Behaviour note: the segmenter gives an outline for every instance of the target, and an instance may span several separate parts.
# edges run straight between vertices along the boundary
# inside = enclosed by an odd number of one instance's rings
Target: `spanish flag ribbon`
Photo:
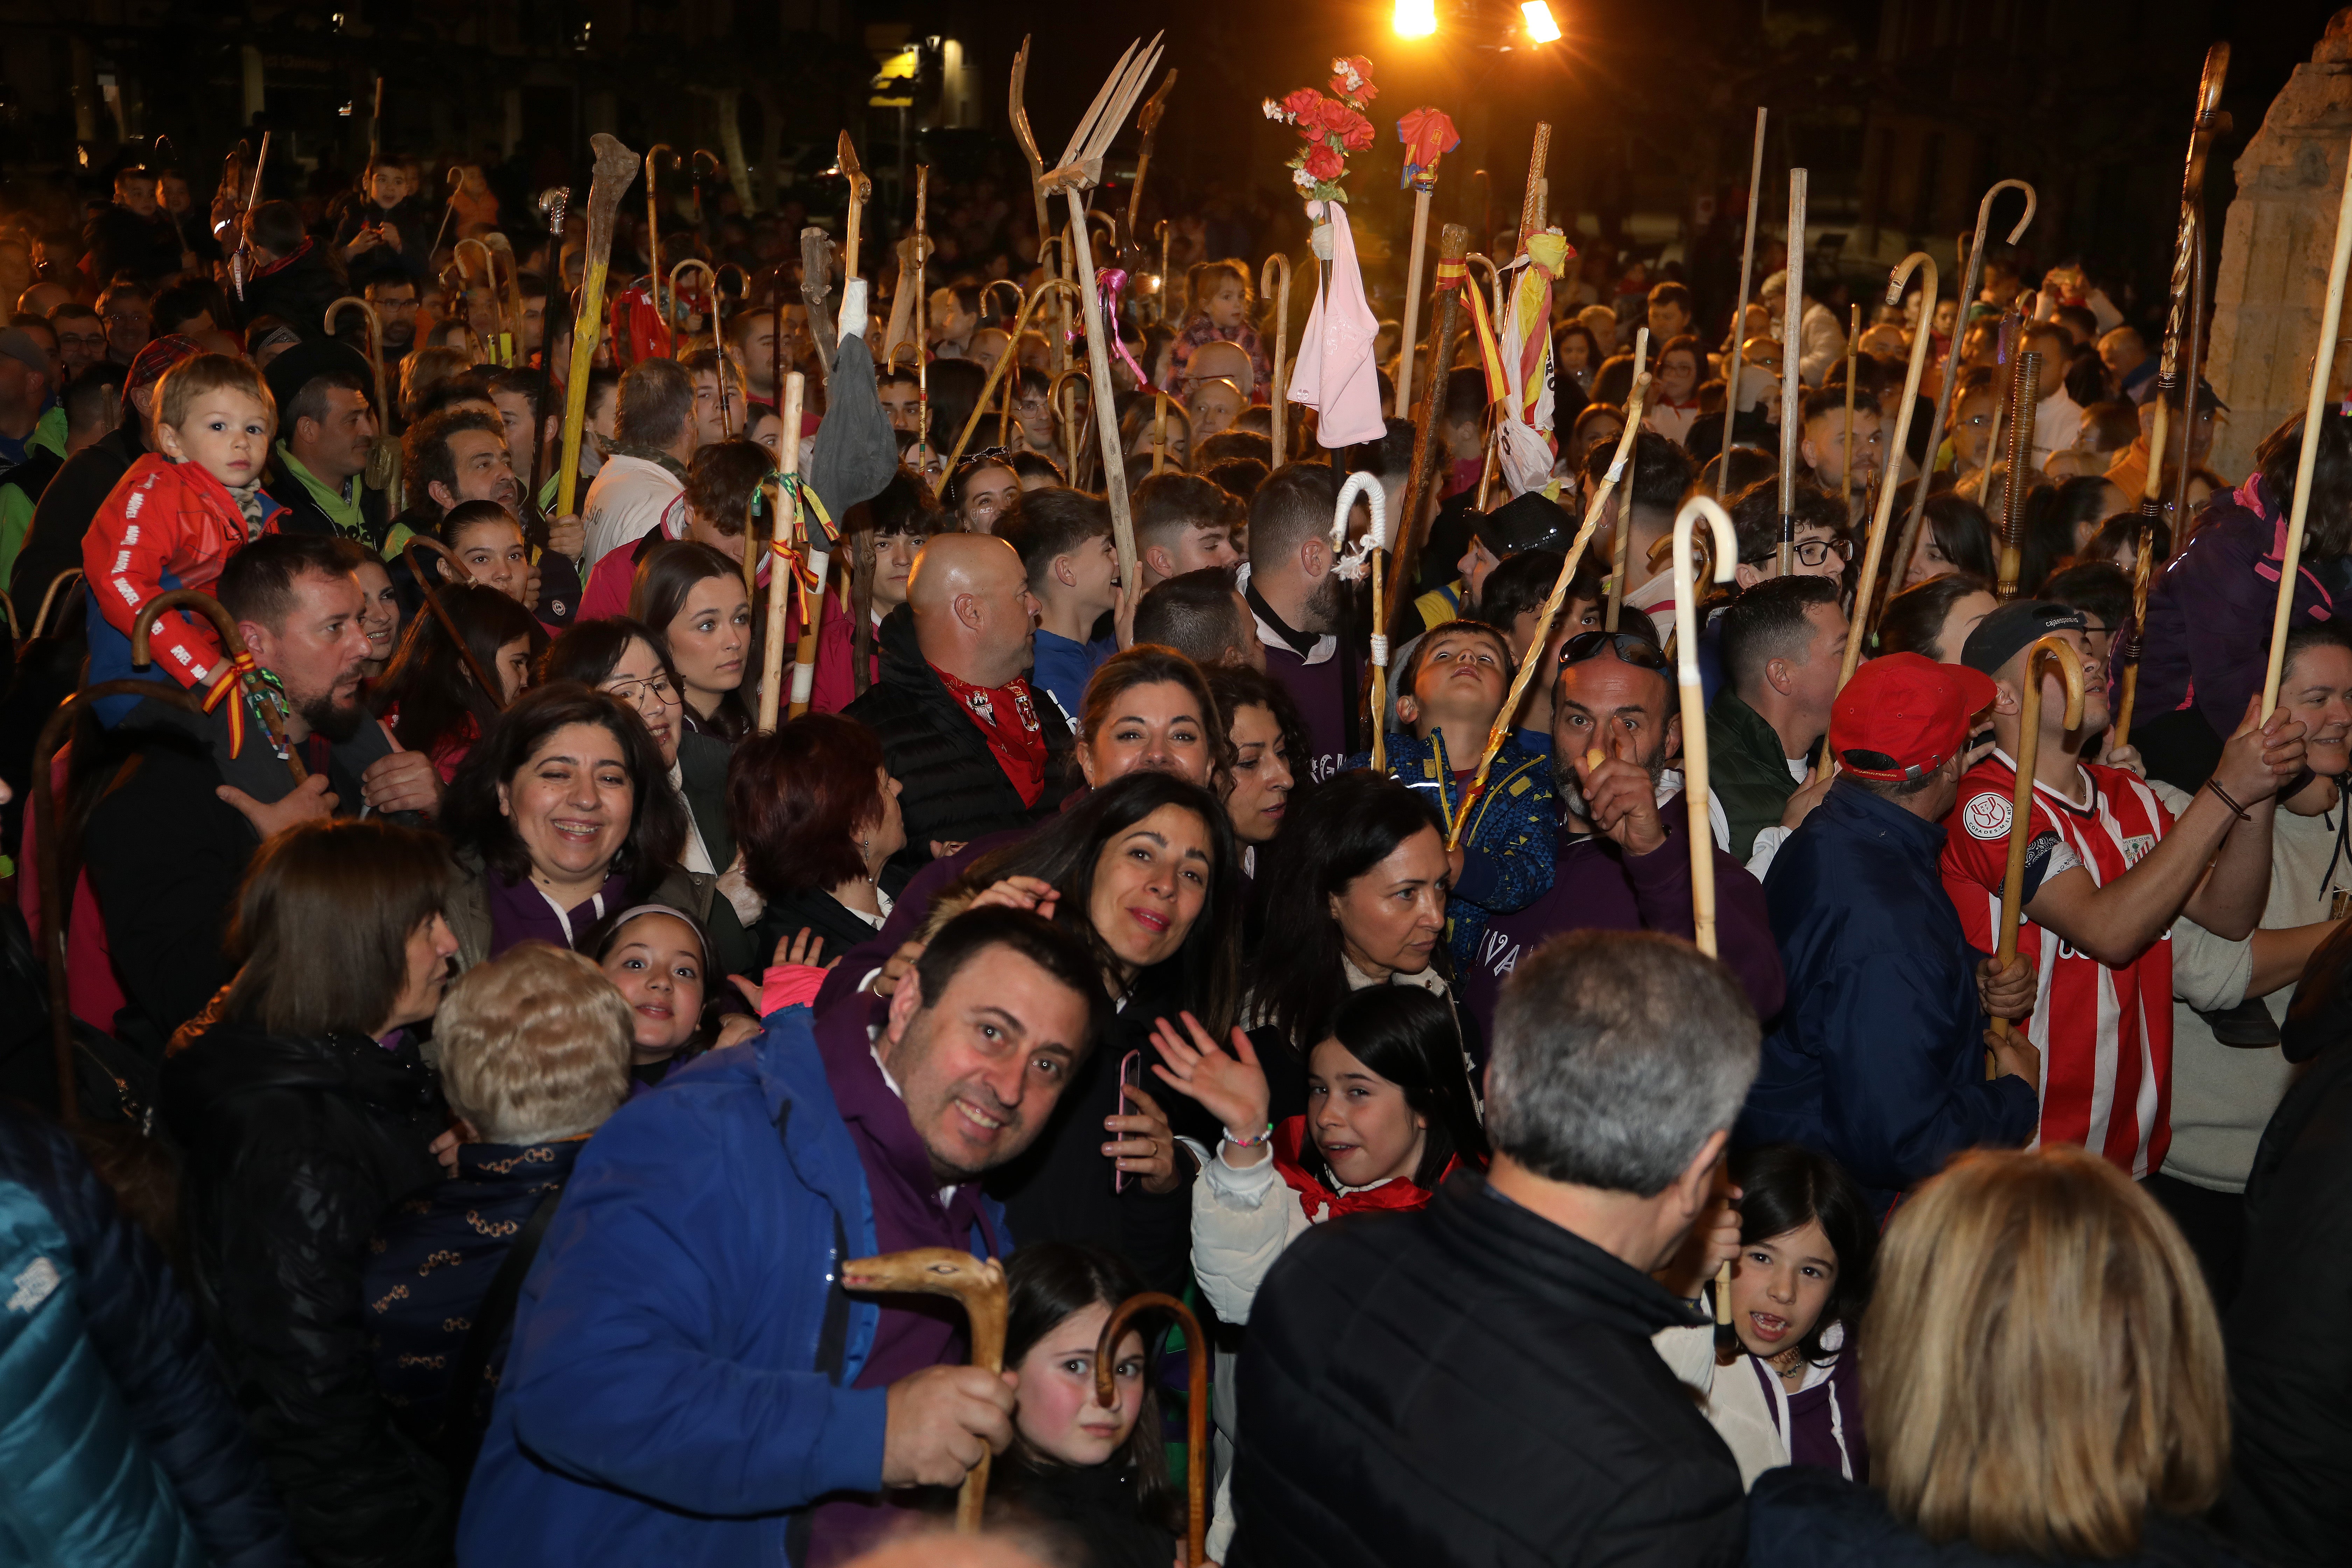
[[[209,689],[202,703],[203,710],[209,713],[226,701],[232,758],[241,752],[245,733],[246,702],[241,700],[229,701],[233,694],[241,694],[246,681],[250,679],[266,679],[249,652],[241,649],[230,656],[230,666]]]

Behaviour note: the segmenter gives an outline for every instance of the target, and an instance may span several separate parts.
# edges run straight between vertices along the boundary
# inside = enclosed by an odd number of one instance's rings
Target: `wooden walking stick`
[[[1854,671],[1871,619],[1877,575],[1881,567],[1896,491],[1892,470],[1906,447],[1925,365],[1929,334],[1924,331],[1914,335],[1900,409],[1876,490],[1875,505],[1862,572],[1857,587],[1849,638],[1839,680],[1840,689]],[[1937,268],[1932,258],[1925,252],[1914,252],[1904,259],[1891,273],[1885,298],[1889,305],[1898,304],[1914,272],[1924,274],[1925,298],[1933,300],[1938,285]],[[1849,424],[1848,468],[1851,473],[1851,427]]]
[[[1708,497],[1695,496],[1685,502],[1675,521],[1673,545],[1677,671],[1685,765],[1684,796],[1687,812],[1696,945],[1709,957],[1717,956],[1714,837],[1708,813],[1709,782],[1705,700],[1698,658],[1700,618],[1693,557],[1693,530],[1704,521],[1713,535],[1713,577],[1717,584],[1733,580],[1738,552],[1731,519],[1719,503]]]
[[[667,142],[656,142],[648,149],[644,158],[646,215],[646,252],[648,271],[653,280],[656,314],[660,313],[659,287],[662,276],[659,239],[657,175],[659,161],[666,155],[674,169],[682,161]]]
[[[2172,285],[2172,302],[2159,372],[2159,388],[2168,396],[2178,389],[2184,398],[2171,521],[2177,540],[2184,535],[2197,422],[2196,400],[2201,382],[2206,343],[2206,272],[2204,199],[2206,157],[2213,136],[2230,130],[2231,118],[2218,108],[2230,62],[2231,46],[2225,40],[2210,46],[2200,80],[2198,109],[2185,170]],[[2162,447],[2151,442],[2149,463],[2152,471],[2162,467]]]
[[[1276,310],[1276,327],[1271,350],[1272,380],[1268,389],[1272,449],[1275,467],[1281,467],[1287,459],[1285,424],[1285,363],[1287,342],[1287,306],[1292,277],[1291,258],[1279,249],[1266,258],[1260,269],[1259,290],[1262,297],[1273,293]]]
[[[1011,72],[1009,117],[1015,138],[1021,147],[1029,168],[1035,207],[1035,224],[1039,245],[1038,256],[1042,264],[1051,234],[1048,192],[1044,182],[1045,168],[1025,110],[1024,97],[1031,39],[1026,34],[1014,57]]]
[[[1000,356],[985,379],[979,396],[953,446],[946,455],[940,478],[934,484],[934,496],[940,495],[975,431],[998,383],[1007,378],[1015,365],[1018,341],[1035,310],[1047,297],[1058,294],[1075,297],[1077,286],[1066,279],[1047,277],[1030,293],[1010,329],[1015,348]]]
[[[1084,216],[1083,193],[1100,182],[1102,157],[1160,58],[1160,36],[1130,46],[1081,121],[1058,167],[1044,176],[1046,187],[1063,193],[1071,213],[1070,243],[1074,250],[1086,320],[1094,414],[1122,583],[1140,583],[1123,460],[1119,452],[1107,323],[1091,252],[1090,226]]]
[[[255,662],[237,628],[236,620],[216,597],[202,590],[180,589],[159,594],[141,606],[132,633],[132,665],[141,668],[151,665],[150,642],[152,628],[162,616],[174,609],[193,611],[214,626],[229,668],[200,700],[205,709],[224,700],[224,683],[234,678],[234,707],[229,717],[234,739],[242,741],[242,708],[248,699],[273,748],[280,753],[296,785],[305,782],[309,773],[287,736],[285,699]],[[157,682],[137,682],[152,693]]]
[[[1138,246],[1141,230],[1139,226],[1141,195],[1156,141],[1156,134],[1169,98],[1176,83],[1179,72],[1171,68],[1152,95],[1142,105],[1138,117],[1140,144],[1135,177],[1130,188],[1125,223],[1129,247]]]
[[[2169,411],[2162,396],[2154,399],[2150,445],[2152,460],[2147,464],[2138,511],[2131,616],[2117,650],[2121,662],[2120,690],[2114,716],[2111,751],[2127,747],[2135,712],[2140,658],[2144,650],[2144,632],[2153,567],[2154,526],[2162,515],[2160,468],[2152,457],[2164,449]]]
[[[800,372],[788,373],[783,393],[783,453],[771,515],[769,595],[758,715],[759,733],[773,731],[782,702],[782,671],[788,597],[800,584],[795,563],[794,535],[806,527],[799,489],[802,410],[806,379]],[[809,569],[814,579],[814,591],[803,595],[803,628],[795,654],[793,714],[806,708],[806,681],[813,679],[817,616],[821,615],[828,552],[822,549],[810,551]]]
[[[1448,352],[1461,317],[1460,290],[1467,275],[1464,261],[1470,236],[1465,226],[1446,224],[1441,229],[1435,281],[1436,301],[1433,329],[1432,375],[1416,419],[1412,467],[1400,511],[1394,576],[1401,588],[1417,582],[1420,553],[1426,535],[1424,515],[1433,479],[1439,444],[1434,427],[1448,374],[1441,357]],[[1409,342],[1404,349],[1409,356],[1414,350]]]
[[[917,194],[913,252],[914,258],[912,328],[916,353],[915,360],[918,380],[918,406],[922,428],[928,433],[929,399],[928,395],[928,307],[927,264],[929,247],[927,229],[929,164],[921,164],[917,167]]]
[[[1397,122],[1400,138],[1406,143],[1406,182],[1414,194],[1414,215],[1400,337],[1400,363],[1396,378],[1395,417],[1411,417],[1417,334],[1431,207],[1439,163],[1444,154],[1460,143],[1450,119],[1433,107],[1412,111]],[[1443,370],[1432,364],[1432,389],[1443,384]]]
[[[1777,576],[1790,576],[1794,568],[1796,469],[1800,461],[1801,357],[1808,170],[1801,167],[1790,170],[1787,261],[1781,329],[1783,340],[1783,376],[1781,391],[1781,459],[1780,478],[1780,535],[1775,556]]]
[[[373,410],[379,426],[362,481],[366,487],[389,493],[398,482],[402,451],[399,439],[390,434],[390,416],[380,317],[374,307],[361,298],[347,296],[331,302],[324,317],[324,331],[332,337],[338,321],[347,306],[360,310],[368,327],[368,354],[373,380]]]
[[[490,340],[481,345],[488,354],[501,363],[500,347],[507,336],[505,312],[498,293],[494,263],[489,247],[480,239],[460,239],[453,247],[453,261],[460,280],[461,308],[464,293],[470,290],[470,274],[465,262],[468,247],[480,253],[484,289],[488,299],[492,320]]]
[[[2042,689],[2045,666],[2062,679],[2065,694],[2063,714],[2064,727],[2071,731],[2082,723],[2085,689],[2083,659],[2074,647],[2054,634],[2039,638],[2027,652],[2020,696],[2020,731],[1996,963],[2003,972],[2016,960],[2023,893],[2023,879],[2034,794],[2043,700]],[[2013,1032],[2009,1019],[1994,1017],[1993,1031],[2005,1039]]]
[[[1071,485],[1078,487],[1080,465],[1083,460],[1086,410],[1083,401],[1074,405],[1065,395],[1074,381],[1084,385],[1090,397],[1093,379],[1087,369],[1075,365],[1053,378],[1048,395],[1062,436],[1068,466],[1068,479]]]
[[[1846,355],[1843,421],[1843,472],[1841,485],[1841,500],[1850,519],[1853,486],[1855,389],[1860,318],[1858,303],[1850,304],[1850,323]]]
[[[637,156],[616,139],[601,132],[591,139],[596,160],[589,195],[587,231],[580,307],[573,324],[570,371],[565,384],[565,407],[556,515],[572,515],[577,490],[578,459],[584,428],[588,387],[594,353],[601,337],[605,285],[618,205],[637,171]]]
[[[2037,404],[2035,394],[2042,355],[2029,349],[2018,354],[2010,391],[2009,444],[2004,456],[2000,547],[1999,554],[1997,596],[2003,604],[2016,597],[2020,581],[2025,489],[2023,477],[2030,466]]]
[[[2347,263],[2352,263],[2352,153],[2347,156],[2329,276],[2300,441],[2296,482],[2283,558],[2260,715],[2264,722],[2277,705],[2294,584],[2298,577],[2321,424],[2329,399],[2347,283]]]
[[[1370,527],[1363,549],[1370,559],[1372,583],[1370,603],[1371,622],[1370,707],[1372,725],[1371,766],[1374,772],[1386,771],[1384,709],[1389,647],[1385,630],[1387,616],[1382,601],[1381,559],[1388,542],[1385,493],[1377,474],[1360,470],[1349,475],[1339,489],[1331,531],[1331,545],[1336,562],[1345,556],[1349,547],[1349,527],[1356,498],[1363,496],[1370,513]]]
[[[963,1307],[970,1328],[971,1364],[994,1374],[1002,1374],[1008,1310],[1005,1275],[1001,1263],[947,1247],[925,1247],[844,1262],[839,1276],[844,1290],[860,1293],[933,1294],[953,1298]],[[957,1512],[957,1531],[964,1535],[980,1532],[992,1457],[985,1450],[961,1485]]]
[[[1119,1402],[1115,1379],[1117,1349],[1133,1318],[1145,1311],[1161,1310],[1172,1314],[1181,1325],[1188,1363],[1188,1386],[1186,1413],[1188,1515],[1184,1562],[1188,1568],[1201,1568],[1207,1561],[1205,1551],[1208,1474],[1207,1431],[1210,1392],[1209,1347],[1197,1316],[1177,1298],[1158,1292],[1144,1292],[1122,1301],[1107,1319],[1094,1358],[1095,1394],[1099,1408],[1116,1408]]]
[[[402,553],[428,607],[494,709],[502,712],[507,706],[501,682],[481,664],[446,609],[417,552],[421,549],[442,561],[444,582],[470,582],[458,558],[439,542],[426,535],[414,534],[404,543]]]
[[[54,577],[44,593],[31,625],[28,639],[40,637],[47,626],[49,613],[61,590],[65,591],[69,602],[72,588],[83,582],[83,572],[76,566]]]
[[[859,278],[860,238],[863,209],[872,194],[872,179],[862,171],[850,134],[845,130],[838,133],[836,151],[838,166],[848,181],[843,260],[845,280]]]
[[[1625,488],[1630,503],[1620,508],[1617,523],[1612,531],[1612,563],[1604,613],[1604,629],[1614,632],[1619,626],[1629,564],[1631,527],[1630,501],[1638,468],[1638,434],[1634,445],[1627,450]],[[1633,373],[1637,381],[1645,374],[1649,334],[1646,325],[1637,330]]]
[[[1751,176],[1738,298],[1735,304],[1726,380],[1727,392],[1720,473],[1727,470],[1728,453],[1732,450],[1743,358],[1747,303],[1750,286],[1759,204],[1768,110],[1758,107],[1752,153]]]
[[[1626,468],[1639,428],[1651,382],[1646,374],[1635,380],[1627,401],[1625,423],[1614,460],[1587,507],[1585,518],[1569,551],[1538,619],[1530,648],[1538,651],[1549,646],[1549,633],[1560,612],[1579,564]],[[1482,750],[1471,785],[1463,794],[1460,808],[1449,828],[1448,849],[1456,848],[1477,799],[1484,795],[1490,768],[1507,735],[1541,658],[1522,659]]]
[[[1165,471],[1167,453],[1167,418],[1170,404],[1170,395],[1164,391],[1154,391],[1155,408],[1152,440],[1153,476],[1157,477]]]
[[[2032,221],[2039,202],[2034,187],[2022,180],[2004,179],[1990,186],[1980,200],[1973,238],[1963,264],[1953,332],[1946,353],[1933,418],[1932,437],[1937,447],[1943,441],[1957,382],[1960,349],[1967,331],[1969,312],[1982,279],[1984,246],[1993,202],[2003,189],[2016,189],[2024,195],[2026,210],[2008,236],[2008,244],[2016,245]],[[1913,557],[1935,463],[1935,447],[1931,447],[1927,469],[1918,477],[1896,551],[1897,570],[1906,570]],[[1936,298],[1923,297],[1921,313],[1916,331],[1920,335],[1931,335]]]

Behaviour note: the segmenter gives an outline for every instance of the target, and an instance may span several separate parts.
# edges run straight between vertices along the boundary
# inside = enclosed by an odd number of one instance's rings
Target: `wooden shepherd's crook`
[[[1802,167],[1790,169],[1782,319],[1783,363],[1779,537],[1775,553],[1776,575],[1787,578],[1794,571],[1794,489],[1800,458],[1801,388],[1801,337],[1804,310],[1803,281],[1809,171]]]
[[[503,711],[508,705],[501,682],[484,668],[450,616],[417,552],[422,549],[445,563],[444,582],[470,583],[469,575],[454,553],[437,541],[423,534],[414,534],[404,543],[402,553],[429,609],[495,710]]]
[[[1628,449],[1625,487],[1628,496],[1627,505],[1621,507],[1617,524],[1612,530],[1612,567],[1609,580],[1604,615],[1604,629],[1614,633],[1619,627],[1629,565],[1633,480],[1638,470],[1638,435],[1635,445]],[[1648,363],[1649,331],[1646,325],[1637,330],[1633,371],[1636,380],[1645,373]]]
[[[1414,194],[1414,214],[1400,336],[1400,359],[1395,382],[1394,417],[1411,418],[1419,318],[1431,209],[1440,154],[1433,154],[1432,162],[1413,175],[1411,182]],[[1431,375],[1433,395],[1444,383],[1444,372],[1433,363]]]
[[[579,456],[584,430],[588,386],[595,352],[601,341],[604,290],[618,206],[638,167],[636,155],[616,139],[600,132],[591,138],[596,160],[589,195],[586,246],[579,310],[573,323],[570,373],[566,380],[556,515],[573,514],[579,471]]]
[[[657,165],[666,153],[674,168],[681,162],[670,144],[657,142],[648,149],[644,158],[646,205],[646,254],[648,270],[658,286],[660,279],[660,267],[657,188]],[[658,314],[660,303],[656,288],[656,296],[654,300]]]
[[[490,342],[482,345],[488,355],[496,356],[508,333],[505,309],[499,296],[493,252],[488,245],[479,239],[460,239],[453,247],[453,260],[460,278],[461,296],[470,286],[470,276],[466,266],[466,254],[468,246],[480,253],[484,289],[488,298],[492,321]]]
[[[1461,288],[1455,281],[1467,249],[1468,231],[1464,225],[1444,225],[1440,233],[1436,304],[1432,330],[1431,380],[1416,417],[1412,468],[1399,515],[1395,577],[1400,585],[1416,583],[1425,531],[1426,499],[1433,486],[1439,443],[1434,426],[1447,372],[1444,363],[1462,312]],[[1408,342],[1403,351],[1410,355],[1414,348]]]
[[[2277,705],[2286,637],[2304,539],[2322,420],[2329,399],[2347,283],[2347,263],[2352,263],[2352,153],[2347,155],[2329,277],[2301,435],[2295,487],[2283,558],[2259,721],[2264,722]],[[2188,416],[2193,418],[2196,387],[2184,388]]]
[[[2033,186],[2021,180],[2003,179],[1989,188],[1980,201],[1974,237],[1964,262],[1952,336],[1948,343],[1931,429],[1936,443],[1943,441],[1958,377],[1960,347],[1968,328],[1969,308],[1981,284],[1984,246],[1993,201],[2003,189],[2019,189],[2025,197],[2026,210],[2008,236],[2008,244],[2016,245],[2032,221],[2039,201]],[[1927,482],[1915,484],[1913,497],[1897,548],[1898,571],[1906,571],[1913,557],[1929,488]],[[1931,336],[1937,298],[1924,295],[1916,334]]]
[[[1293,271],[1288,255],[1278,250],[1267,257],[1260,270],[1259,292],[1262,299],[1272,292],[1276,306],[1276,327],[1271,350],[1272,380],[1268,392],[1274,467],[1280,467],[1288,459],[1285,436],[1285,360],[1287,342],[1287,307]]]
[[[2065,729],[2074,730],[2082,723],[2085,690],[2083,658],[2074,647],[2054,634],[2039,638],[2027,651],[2020,694],[2020,730],[1997,953],[1998,967],[2005,972],[2016,958],[2023,891],[2024,868],[2030,839],[2042,709],[2042,683],[2045,663],[2062,680],[2065,693],[2063,718]],[[1993,1031],[2006,1039],[2012,1032],[2009,1019],[1994,1017]]]
[[[1063,193],[1070,212],[1069,236],[1086,322],[1094,417],[1103,468],[1101,478],[1111,511],[1114,539],[1122,583],[1140,583],[1115,403],[1109,342],[1116,323],[1107,323],[1091,251],[1090,224],[1087,220],[1083,193],[1100,182],[1103,157],[1160,58],[1160,37],[1157,35],[1148,43],[1131,44],[1080,121],[1059,165],[1043,177],[1045,189]]]
[[[940,478],[934,482],[934,496],[941,494],[976,429],[996,385],[1015,370],[1019,340],[1038,306],[1050,295],[1076,296],[1077,285],[1063,279],[1047,277],[1032,290],[1013,320],[1010,330],[1013,346],[999,357],[988,374],[975,405],[950,450],[946,454]]]
[[[2017,596],[2021,569],[2021,549],[2026,487],[2021,477],[2030,470],[2038,399],[2036,393],[2041,358],[2035,351],[2023,351],[2018,355],[2010,390],[2009,445],[2002,459],[2004,468],[1996,589],[1997,598],[2004,604]]]
[[[1363,497],[1371,516],[1366,548],[1371,569],[1370,620],[1373,630],[1370,637],[1371,668],[1369,706],[1372,719],[1371,768],[1377,773],[1386,770],[1384,709],[1389,647],[1384,630],[1389,616],[1382,601],[1381,558],[1388,545],[1385,492],[1377,474],[1360,470],[1348,476],[1338,495],[1331,531],[1331,545],[1335,562],[1347,551],[1349,523],[1356,498]]]
[[[401,446],[398,438],[390,433],[390,418],[381,321],[377,310],[362,298],[347,296],[331,302],[324,317],[324,330],[332,337],[339,319],[348,306],[360,310],[368,325],[368,353],[373,382],[373,409],[379,431],[373,443],[362,482],[369,488],[390,493],[396,485],[400,472]]]
[[[2152,455],[2163,452],[2168,426],[2168,407],[2161,395],[2154,398],[2148,463],[2140,501],[2134,571],[2131,619],[2122,638],[2120,689],[2113,721],[2112,752],[2128,745],[2136,705],[2137,691],[2153,562],[2154,525],[2161,519],[2161,469]]]
[[[845,1290],[861,1293],[933,1294],[955,1299],[968,1317],[971,1365],[995,1374],[1002,1374],[1008,1311],[1005,1276],[1001,1263],[947,1247],[925,1247],[849,1261],[841,1266],[840,1279]],[[959,1495],[956,1522],[959,1534],[976,1534],[981,1530],[991,1458],[985,1450],[963,1480]],[[1188,1333],[1198,1336],[1188,1312]]]
[[[1530,647],[1538,655],[1521,660],[1503,705],[1498,711],[1482,751],[1473,781],[1462,798],[1449,832],[1448,850],[1457,847],[1478,798],[1483,795],[1493,762],[1511,731],[1513,721],[1538,665],[1543,663],[1539,651],[1548,647],[1551,629],[1561,610],[1578,566],[1628,465],[1632,448],[1639,432],[1651,382],[1647,374],[1635,379],[1625,406],[1625,422],[1613,461],[1588,505],[1585,519],[1572,542],[1540,615]]]
[[[201,590],[183,589],[163,592],[142,605],[132,636],[132,666],[142,668],[151,665],[150,644],[152,629],[162,615],[174,609],[192,611],[211,623],[219,638],[227,667],[223,677],[251,658],[234,617],[216,597]],[[241,677],[242,690],[236,700],[244,701],[247,691],[258,694],[261,700],[251,704],[274,748],[280,752],[295,784],[299,785],[310,776],[295,749],[289,743],[278,704],[278,694],[256,672]]]
[[[775,729],[782,698],[782,673],[788,597],[799,585],[793,561],[795,529],[803,527],[796,480],[800,465],[802,412],[806,379],[800,371],[787,374],[784,388],[782,481],[778,485],[771,520],[769,595],[758,714],[759,733],[770,733]],[[812,552],[809,565],[816,579],[816,591],[807,595],[803,610],[821,613],[826,552]],[[811,623],[804,625],[801,645],[795,651],[794,684],[797,689],[803,680],[799,658],[807,658],[813,674],[814,645]],[[794,711],[806,704],[803,695]]]
[[[1207,1429],[1210,1386],[1208,1345],[1196,1315],[1178,1299],[1157,1291],[1131,1296],[1110,1312],[1097,1343],[1094,1362],[1095,1394],[1099,1408],[1113,1409],[1120,1403],[1116,1384],[1117,1349],[1133,1318],[1146,1311],[1166,1311],[1177,1317],[1183,1332],[1188,1365],[1186,1420],[1188,1511],[1184,1562],[1188,1568],[1199,1568],[1207,1562],[1205,1552],[1208,1478]]]
[[[1854,631],[1849,637],[1839,679],[1840,689],[1853,674],[1871,617],[1875,584],[1884,556],[1896,489],[1891,473],[1906,449],[1918,388],[1924,374],[1929,334],[1923,331],[1914,335],[1901,404],[1891,444],[1885,449],[1887,472],[1880,484],[1851,622]],[[1898,303],[1913,273],[1923,273],[1925,297],[1933,300],[1938,284],[1937,269],[1933,258],[1925,252],[1913,252],[1895,268],[1888,282],[1885,298],[1890,305]],[[1851,429],[1849,426],[1848,469],[1852,472]]]
[[[1758,222],[1768,110],[1762,106],[1757,110],[1750,182],[1738,298],[1735,303],[1726,377],[1727,390],[1720,473],[1727,472],[1728,456],[1734,446],[1733,430],[1738,409],[1748,304]]]

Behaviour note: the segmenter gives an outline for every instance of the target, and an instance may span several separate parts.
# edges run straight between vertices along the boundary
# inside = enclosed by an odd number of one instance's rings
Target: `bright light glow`
[[[1521,9],[1528,35],[1531,42],[1545,43],[1558,40],[1563,36],[1555,16],[1547,0],[1525,0]]]
[[[1422,37],[1435,34],[1437,24],[1433,0],[1396,0],[1392,22],[1393,30],[1398,36],[1405,37]]]

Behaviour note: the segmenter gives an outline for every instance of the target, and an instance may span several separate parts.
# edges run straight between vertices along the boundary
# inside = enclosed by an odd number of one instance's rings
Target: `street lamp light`
[[[1437,28],[1434,0],[1395,0],[1392,22],[1393,31],[1402,37],[1424,37],[1433,35]]]
[[[1524,0],[1521,10],[1529,41],[1538,44],[1558,41],[1563,34],[1547,0]]]

